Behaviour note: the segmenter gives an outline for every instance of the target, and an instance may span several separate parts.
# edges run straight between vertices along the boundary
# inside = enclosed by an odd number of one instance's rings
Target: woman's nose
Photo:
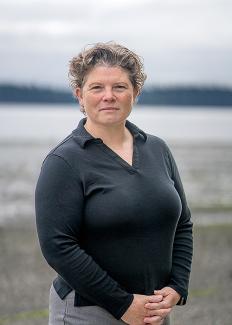
[[[111,101],[115,100],[115,96],[112,89],[105,89],[103,96],[103,100],[110,101]]]

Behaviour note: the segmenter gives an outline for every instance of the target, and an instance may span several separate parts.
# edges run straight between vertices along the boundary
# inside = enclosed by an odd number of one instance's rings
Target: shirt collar
[[[76,142],[83,148],[84,148],[88,141],[89,142],[93,142],[101,140],[99,138],[97,139],[93,137],[90,133],[88,133],[84,126],[84,125],[86,122],[86,118],[84,118],[80,120],[78,125],[76,129],[72,131],[73,137]],[[146,141],[147,137],[146,133],[140,129],[135,125],[127,120],[126,119],[126,124],[125,124],[128,129],[132,134],[135,137],[141,137],[143,141]]]

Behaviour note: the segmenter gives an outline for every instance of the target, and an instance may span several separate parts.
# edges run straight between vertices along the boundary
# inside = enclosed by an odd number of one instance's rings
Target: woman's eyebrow
[[[100,81],[96,81],[91,83],[87,86],[90,87],[96,85],[101,85],[104,83]],[[128,83],[122,81],[118,81],[113,83],[115,85],[122,84],[120,85],[124,84],[122,85],[128,85]]]
[[[93,85],[99,84],[103,84],[99,81],[95,81],[97,82],[92,82],[90,85],[89,83],[89,87]]]

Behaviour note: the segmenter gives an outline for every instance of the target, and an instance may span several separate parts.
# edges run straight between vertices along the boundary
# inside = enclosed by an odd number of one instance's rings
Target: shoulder
[[[61,160],[67,165],[73,166],[75,160],[75,163],[81,155],[83,150],[80,146],[75,140],[75,136],[71,133],[61,141],[54,147],[49,151],[45,157],[44,162],[52,159],[55,157],[59,160]]]
[[[161,150],[165,152],[169,151],[169,149],[168,145],[165,140],[157,136],[146,133],[147,137],[147,145],[151,147],[152,148],[160,149]]]
[[[48,152],[44,159],[42,163],[39,180],[41,184],[44,180],[45,184],[52,182],[55,184],[59,181],[69,182],[70,184],[77,181],[80,183],[82,175],[82,164],[80,159],[82,148],[77,144],[73,138],[73,134],[71,132],[66,138],[61,141],[53,148]]]
[[[147,134],[147,142],[148,150],[151,150],[154,154],[155,152],[156,157],[162,157],[163,160],[169,169],[171,171],[173,167],[173,164],[175,164],[174,158],[168,144],[167,144],[165,140],[157,136],[149,134]]]

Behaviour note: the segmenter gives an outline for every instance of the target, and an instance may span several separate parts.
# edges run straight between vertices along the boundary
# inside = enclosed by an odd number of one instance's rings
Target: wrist
[[[187,301],[186,297],[182,296],[180,296],[180,298],[177,303],[177,305],[181,306],[186,304],[186,299]]]

